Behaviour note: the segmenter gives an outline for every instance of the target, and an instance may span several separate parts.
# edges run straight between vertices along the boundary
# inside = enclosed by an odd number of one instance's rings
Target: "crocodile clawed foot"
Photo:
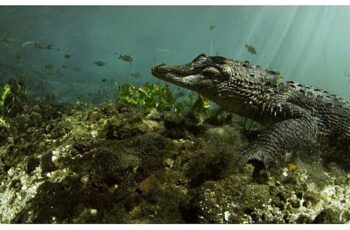
[[[259,177],[260,174],[261,176],[262,171],[266,169],[266,168],[263,162],[260,161],[255,159],[251,159],[253,160],[250,160],[246,163],[253,165],[254,168],[252,176],[254,178]]]
[[[264,163],[258,160],[254,159],[251,160],[246,163],[253,165],[254,169],[253,170],[252,176],[252,180],[258,183],[263,184],[267,182],[269,173],[264,164]]]
[[[252,174],[252,179],[257,182],[259,183],[263,183],[267,181],[268,175],[268,171],[267,169],[269,165],[269,156],[261,149],[253,149],[255,150],[250,149],[250,150],[245,152],[243,155],[243,162],[246,164],[251,164],[254,168]]]

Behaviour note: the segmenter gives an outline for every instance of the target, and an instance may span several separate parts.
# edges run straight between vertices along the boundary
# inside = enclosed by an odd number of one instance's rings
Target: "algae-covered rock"
[[[327,208],[323,210],[316,216],[316,217],[313,222],[313,223],[324,224],[337,224],[342,223],[341,221],[341,217],[342,213],[337,210],[331,209],[332,208]]]
[[[241,201],[242,209],[246,211],[244,212],[248,214],[254,213],[255,209],[261,209],[267,206],[268,203],[270,198],[269,187],[268,185],[256,184],[249,184],[243,191],[243,193],[241,197]]]
[[[9,125],[0,115],[0,145],[2,145],[7,142],[7,141],[9,134]]]
[[[6,136],[6,141],[0,142],[0,223],[350,223],[350,177],[348,172],[334,166],[325,168],[320,164],[314,161],[309,162],[296,159],[265,172],[264,180],[252,179],[253,166],[242,164],[239,155],[240,149],[248,142],[235,124],[209,122],[197,123],[170,112],[156,112],[134,107],[119,102],[82,109],[35,103],[26,105],[16,117],[6,120],[7,126],[0,135]]]
[[[275,183],[265,184],[257,184],[251,180],[247,174],[236,174],[236,176],[231,176],[219,181],[213,181],[204,183],[198,194],[193,208],[198,212],[197,221],[204,223],[310,223],[314,222],[325,223],[345,223],[349,222],[349,218],[343,214],[347,212],[348,201],[343,197],[348,195],[347,189],[349,184],[345,185],[341,188],[333,183],[334,178],[329,178],[329,185],[324,187],[319,187],[309,179],[305,171],[294,171],[294,179],[284,184],[279,181]],[[280,169],[281,176],[275,175],[275,177],[281,179],[287,175],[285,169]],[[340,219],[334,217],[338,217],[342,214]]]

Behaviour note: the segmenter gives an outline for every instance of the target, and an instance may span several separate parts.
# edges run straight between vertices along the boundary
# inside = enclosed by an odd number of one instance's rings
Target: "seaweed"
[[[25,99],[25,93],[26,95],[25,86],[23,82],[17,82],[16,80],[10,79],[9,81],[0,88],[0,115],[4,117],[9,116],[13,117],[14,116],[19,112],[22,110],[22,103]]]
[[[186,117],[187,117],[197,122],[198,123],[203,123],[205,120],[213,115],[213,112],[210,106],[210,101],[206,98],[198,94],[198,96],[194,103],[193,104],[190,111],[187,113]]]
[[[9,85],[8,83],[4,85],[1,89],[0,107],[0,111],[3,112],[4,108],[5,102],[7,98],[10,94],[11,93],[11,89],[10,84]]]
[[[217,125],[229,123],[233,116],[228,114],[221,109],[211,105],[210,101],[206,98],[200,95],[191,92],[187,94],[183,93],[179,97],[178,94],[173,95],[168,85],[162,85],[158,83],[147,83],[139,87],[129,84],[119,85],[117,96],[118,100],[124,103],[145,109],[155,109],[159,112],[168,111],[172,111],[175,115],[189,119],[197,124],[206,123],[216,124]]]
[[[172,94],[168,85],[162,85],[158,83],[146,83],[140,87],[136,87],[130,84],[123,84],[118,87],[117,99],[125,103],[133,105],[142,108],[148,108],[152,109],[153,108],[159,111],[170,111],[174,103],[174,98]]]

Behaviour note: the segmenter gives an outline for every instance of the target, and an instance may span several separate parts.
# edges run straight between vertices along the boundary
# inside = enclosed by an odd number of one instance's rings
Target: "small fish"
[[[138,72],[133,72],[132,74],[131,72],[131,76],[137,79],[141,77],[141,74]]]
[[[66,54],[65,53],[64,58],[69,59],[73,56],[70,54]]]
[[[57,48],[56,51],[58,51],[58,52],[62,50],[59,48]]]
[[[177,98],[186,96],[185,95],[185,92],[179,92],[175,94],[176,99]]]
[[[47,51],[48,50],[52,49],[53,45],[52,44],[48,44],[46,47]]]
[[[16,60],[18,60],[18,62],[21,58],[21,56],[19,54],[15,56]]]
[[[175,95],[176,99],[177,98],[185,96],[185,92],[179,87],[177,87],[176,90],[178,91]]]
[[[209,30],[212,30],[210,31],[215,30],[213,29],[217,26],[213,25],[209,25]]]
[[[106,65],[106,63],[102,61],[96,61],[94,63],[96,66],[100,66],[101,67]]]
[[[43,43],[35,43],[34,46],[34,48],[39,49],[46,49],[47,46]]]
[[[44,65],[45,69],[52,70],[54,67],[54,65],[50,64],[45,64],[45,67]]]
[[[133,58],[129,55],[119,55],[119,56],[118,60],[119,59],[129,63],[130,65],[133,61]]]
[[[171,52],[170,49],[166,48],[164,49],[160,48],[156,48],[156,52],[166,53],[170,53]]]
[[[34,47],[35,43],[34,41],[27,41],[23,43],[22,42],[22,47],[25,47],[30,46]]]
[[[255,48],[251,45],[245,44],[245,46],[250,53],[256,55],[257,53]]]
[[[117,55],[118,53],[119,52],[114,52],[114,55]]]
[[[76,67],[75,66],[74,71],[78,71],[78,72],[82,70],[82,68],[80,67]]]
[[[57,72],[58,75],[63,76],[65,75],[60,71],[62,70],[58,69]]]
[[[107,77],[108,78],[103,78],[101,81],[101,82],[106,83],[115,84],[115,81],[114,80]]]
[[[62,64],[61,66],[64,70],[66,67],[66,65]]]
[[[10,37],[6,37],[2,39],[3,42],[9,44],[13,42],[14,40],[14,39]]]

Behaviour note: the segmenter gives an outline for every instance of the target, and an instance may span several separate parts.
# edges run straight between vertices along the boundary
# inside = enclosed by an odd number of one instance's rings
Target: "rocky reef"
[[[20,113],[14,117],[0,123],[0,223],[350,223],[350,174],[343,168],[338,167],[337,163],[324,162],[317,151],[286,160],[286,163],[270,170],[257,178],[252,177],[253,169],[251,165],[242,165],[238,156],[239,149],[253,136],[242,131],[242,127],[232,120],[222,123],[205,122],[197,123],[169,111],[162,112],[134,107],[121,102],[86,108],[68,108],[48,103],[39,103],[24,105]]]

